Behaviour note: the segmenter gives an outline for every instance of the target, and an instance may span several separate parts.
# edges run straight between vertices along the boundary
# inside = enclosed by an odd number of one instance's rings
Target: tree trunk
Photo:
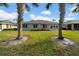
[[[25,7],[25,4],[23,3],[17,3],[17,10],[18,16],[17,25],[18,27],[17,28],[18,32],[16,40],[17,39],[21,39],[22,37],[22,27],[23,19],[23,15]]]
[[[60,3],[59,6],[60,15],[59,24],[59,30],[58,39],[59,39],[63,40],[64,38],[62,32],[62,28],[64,19],[65,13],[65,4],[64,3]]]

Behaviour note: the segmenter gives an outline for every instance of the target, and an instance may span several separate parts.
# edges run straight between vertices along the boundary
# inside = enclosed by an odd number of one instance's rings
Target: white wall
[[[33,28],[33,24],[27,24],[27,28],[23,28],[24,30],[30,30],[30,29],[43,29],[43,27],[42,24],[38,24],[38,28]],[[51,24],[51,25],[47,25],[47,29],[49,29],[49,30],[57,30],[58,28],[56,26],[58,26],[58,24]],[[53,28],[50,27],[53,26]],[[55,26],[55,27],[54,27]]]
[[[6,29],[6,25],[4,24],[2,24],[2,30],[5,29]]]

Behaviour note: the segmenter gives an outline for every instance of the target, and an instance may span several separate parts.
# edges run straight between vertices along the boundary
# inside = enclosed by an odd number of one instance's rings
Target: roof
[[[79,25],[79,20],[70,20],[63,23],[66,24],[77,24],[78,23]]]
[[[25,22],[23,23],[32,24],[59,24],[56,22],[43,20],[30,20],[32,21]]]
[[[0,24],[17,24],[15,23],[14,23],[8,20],[2,20],[1,19]]]

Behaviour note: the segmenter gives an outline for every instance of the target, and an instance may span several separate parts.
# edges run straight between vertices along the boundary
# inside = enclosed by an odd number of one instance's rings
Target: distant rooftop
[[[0,20],[0,24],[17,24],[8,20]]]
[[[32,20],[24,23],[31,23],[29,24],[33,23],[31,24],[35,23],[46,24],[53,24],[58,22],[49,21],[45,20]]]
[[[72,24],[79,23],[79,20],[70,20],[63,23],[68,24],[74,23]]]

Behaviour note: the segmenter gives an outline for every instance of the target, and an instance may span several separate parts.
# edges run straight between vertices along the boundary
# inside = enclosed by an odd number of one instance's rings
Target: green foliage
[[[63,56],[72,55],[78,55],[79,57],[79,48],[67,48],[65,49],[61,48],[61,44],[60,44],[58,49],[54,44],[52,39],[51,38],[57,37],[58,32],[56,31],[23,31],[23,35],[27,35],[30,36],[29,40],[25,42],[22,44],[14,46],[8,47],[7,47],[0,45],[0,55],[14,55],[19,56],[17,55],[22,55],[29,56],[27,55],[34,56],[50,56],[59,55],[57,56],[63,55],[61,56],[65,55]],[[17,34],[17,31],[1,31],[0,34],[0,42],[10,40],[8,39],[15,38]],[[72,40],[78,43],[79,43],[79,31],[63,31],[63,33],[64,37]]]
[[[9,5],[6,3],[0,3],[0,6],[8,7]]]

